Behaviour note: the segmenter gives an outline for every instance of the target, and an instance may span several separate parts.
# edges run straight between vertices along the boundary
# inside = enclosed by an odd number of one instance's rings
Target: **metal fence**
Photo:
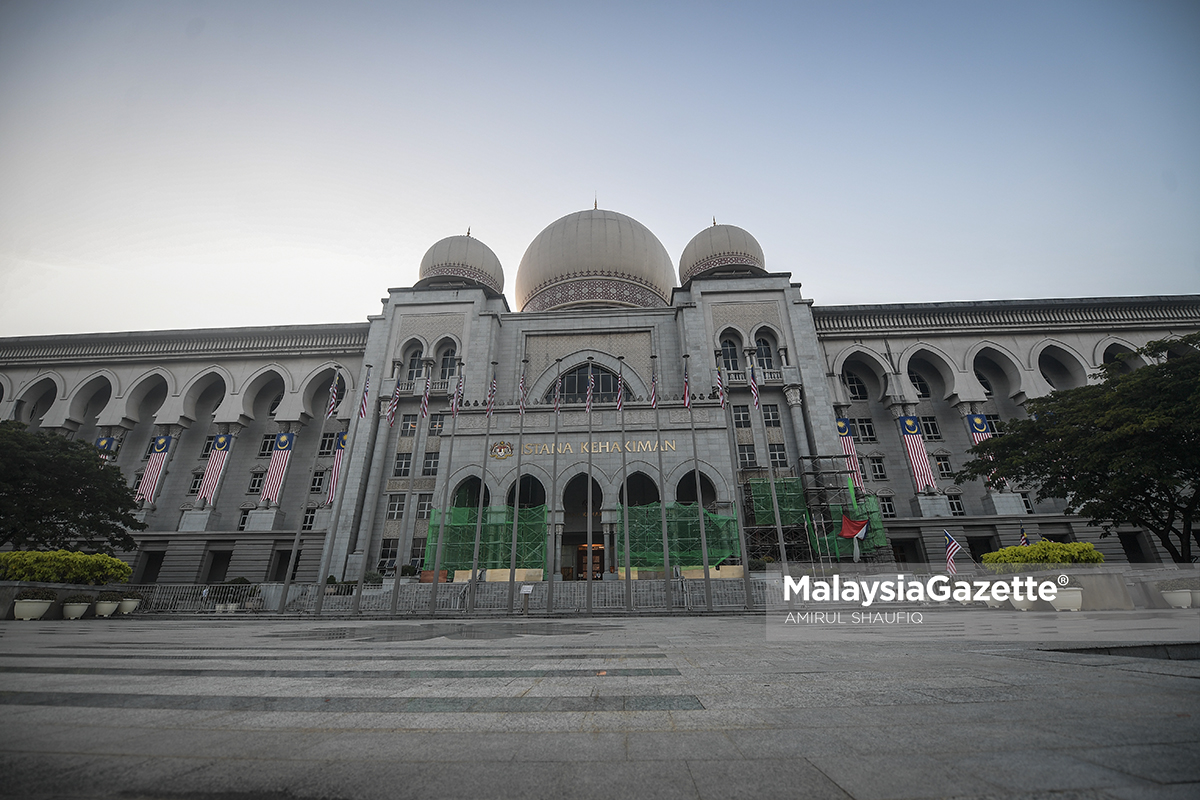
[[[382,584],[364,585],[360,592],[355,584],[291,584],[284,611],[293,614],[314,614],[320,597],[323,615],[427,616],[433,584],[412,582],[406,579],[385,579]],[[148,584],[120,587],[137,591],[144,598],[135,613],[278,614],[283,596],[283,583],[251,584]],[[633,612],[703,612],[707,609],[705,582],[699,578],[632,580]],[[553,607],[547,610],[548,582],[517,582],[513,588],[513,613],[572,615],[586,612],[588,584],[583,581],[553,582]],[[1197,576],[1197,570],[1170,565],[1096,565],[1081,568],[1081,573],[1110,573],[1129,588],[1133,601],[1141,607],[1153,607],[1162,602],[1155,587],[1160,580]],[[795,603],[784,602],[784,578],[779,572],[751,574],[751,609],[787,609]],[[506,614],[509,608],[510,588],[508,582],[478,582],[474,586],[473,613],[484,615]],[[621,580],[591,581],[591,609],[598,613],[624,613],[626,609],[626,582]],[[726,612],[746,610],[745,582],[740,579],[711,579],[712,610]],[[468,614],[470,583],[442,583],[437,585],[437,613],[460,615]],[[841,565],[842,578],[903,577],[910,582],[940,573],[923,564],[920,570],[897,568],[881,573],[876,565]],[[974,564],[960,569],[958,579],[995,577]],[[814,581],[828,577],[824,566],[793,573],[809,574]],[[671,607],[667,609],[667,585],[671,587]],[[1076,571],[1074,565],[1062,565],[1065,571]]]
[[[283,587],[281,582],[237,585],[149,584],[129,586],[144,598],[136,613],[163,613],[256,614],[279,613]],[[382,584],[364,586],[356,598],[354,585],[293,584],[289,587],[285,613],[315,613],[318,593],[323,593],[322,614],[338,616],[354,613],[374,615],[428,615],[432,584],[399,582],[386,578]],[[584,580],[554,583],[552,614],[585,613],[588,587]],[[507,613],[509,601],[508,582],[476,582],[473,609],[482,614]],[[703,579],[671,579],[672,610],[701,611],[706,609]],[[605,613],[626,610],[625,581],[603,581],[591,582],[592,610]],[[632,582],[634,611],[666,611],[666,580],[636,580]],[[548,584],[544,582],[516,583],[513,601],[514,613],[547,613]],[[729,611],[746,609],[743,580],[715,579],[711,581],[714,610]],[[443,583],[438,585],[437,612],[466,613],[468,606],[469,583]],[[778,579],[755,579],[751,582],[754,605],[757,609],[782,602],[782,580]],[[521,586],[530,587],[527,595],[521,594]]]

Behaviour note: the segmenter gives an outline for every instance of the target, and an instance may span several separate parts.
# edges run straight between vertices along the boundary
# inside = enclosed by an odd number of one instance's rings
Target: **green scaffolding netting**
[[[478,517],[476,508],[452,507],[447,513],[437,509],[432,511],[429,527],[429,542],[426,549],[424,569],[433,570],[438,538],[444,516],[445,528],[441,565],[442,570],[470,570],[472,566],[476,528]],[[509,569],[512,544],[513,508],[509,506],[484,507],[480,534],[479,569]],[[520,509],[517,515],[517,531],[516,568],[521,569],[543,569],[546,561],[547,514],[545,505]]]
[[[784,527],[805,525],[806,502],[802,483],[798,478],[784,478],[775,480],[775,492],[779,507],[780,521]],[[770,480],[748,480],[750,491],[755,524],[761,526],[774,525],[775,521]]]
[[[655,503],[621,510],[628,513],[631,567],[663,569],[662,520],[662,505]],[[702,565],[699,515],[695,504],[668,504],[666,508],[666,525],[668,552],[672,567],[694,567]],[[736,518],[705,512],[704,516],[709,565],[715,567],[727,559],[740,557]],[[619,516],[616,528],[618,556],[618,563],[623,563],[623,520]]]
[[[849,505],[831,504],[829,508],[829,515],[824,536],[819,534],[810,520],[808,527],[810,544],[818,557],[852,557],[854,548],[853,540],[842,538],[838,535],[841,529],[843,514],[851,519],[860,521],[864,519],[868,521],[866,538],[859,543],[861,553],[870,553],[878,548],[887,546],[887,541],[882,517],[877,498],[873,496],[864,496],[857,499],[858,510]]]

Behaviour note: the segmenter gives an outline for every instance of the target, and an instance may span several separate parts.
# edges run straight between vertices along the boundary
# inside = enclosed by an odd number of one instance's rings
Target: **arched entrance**
[[[474,509],[478,507],[479,497],[480,477],[473,476],[467,478],[460,482],[454,493],[452,506],[458,508],[469,508]],[[484,506],[490,506],[490,490],[484,486]]]
[[[621,487],[619,491],[619,499],[622,505],[637,506],[649,505],[660,501],[660,496],[657,485],[650,477],[641,472],[636,472],[629,475],[626,482],[628,486],[629,496],[629,502],[625,502],[625,486]]]
[[[586,534],[588,522],[587,483],[587,474],[579,474],[568,482],[563,493],[563,513],[562,560],[564,580],[586,580],[586,570],[589,563]],[[593,477],[591,481],[592,489],[591,518],[592,536],[591,566],[594,580],[603,575],[604,563],[604,539],[601,522],[601,510],[603,502],[603,493],[598,482]]]
[[[676,502],[681,503],[687,503],[692,504],[696,502],[696,494],[695,471],[689,471],[678,482],[676,490]],[[701,471],[700,481],[703,504],[708,511],[715,513],[716,509],[716,492],[714,483]]]
[[[544,486],[536,477],[529,475],[523,475],[520,482],[520,500],[519,507],[523,509],[546,505],[546,494]],[[506,505],[512,507],[514,503],[515,485],[509,489],[506,500]]]

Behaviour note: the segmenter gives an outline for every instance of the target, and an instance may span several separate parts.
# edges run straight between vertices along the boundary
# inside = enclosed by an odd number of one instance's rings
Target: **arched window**
[[[861,401],[869,399],[868,388],[861,378],[852,372],[845,371],[842,376],[843,382],[851,400]]]
[[[759,369],[773,369],[773,362],[772,345],[770,341],[763,337],[756,338],[756,362]]]
[[[975,369],[974,374],[984,390],[986,397],[991,397],[994,393],[991,383],[988,379],[979,369]]]
[[[423,353],[422,349],[418,347],[412,351],[408,360],[407,375],[406,380],[413,381],[422,377],[422,363]]]
[[[910,369],[908,372],[908,377],[916,390],[918,398],[923,399],[930,398],[932,394],[931,389],[927,381],[918,373],[914,370]]]
[[[562,401],[568,403],[582,403],[586,401],[588,378],[588,365],[583,365],[572,371],[562,375]],[[603,403],[615,403],[616,399],[617,375],[604,367],[592,363],[591,369],[595,379],[594,402]],[[545,402],[553,404],[555,387],[553,381],[545,394]],[[626,383],[625,390],[625,400],[631,400],[632,396]]]
[[[457,365],[456,354],[456,350],[454,346],[449,346],[444,351],[442,355],[440,369],[440,380],[448,380],[455,377]]]
[[[726,371],[740,371],[738,347],[735,341],[730,338],[726,338],[721,343],[723,367]]]

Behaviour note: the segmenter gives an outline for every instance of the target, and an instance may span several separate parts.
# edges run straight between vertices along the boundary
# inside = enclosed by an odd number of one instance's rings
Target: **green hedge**
[[[103,554],[90,554],[63,550],[53,551],[16,551],[0,553],[0,580],[97,585],[128,581],[133,569],[122,560]]]
[[[1091,543],[1061,543],[1043,539],[1035,544],[1028,546],[1012,546],[982,555],[982,563],[989,564],[1093,564],[1103,563],[1104,558],[1103,554],[1095,550]]]

